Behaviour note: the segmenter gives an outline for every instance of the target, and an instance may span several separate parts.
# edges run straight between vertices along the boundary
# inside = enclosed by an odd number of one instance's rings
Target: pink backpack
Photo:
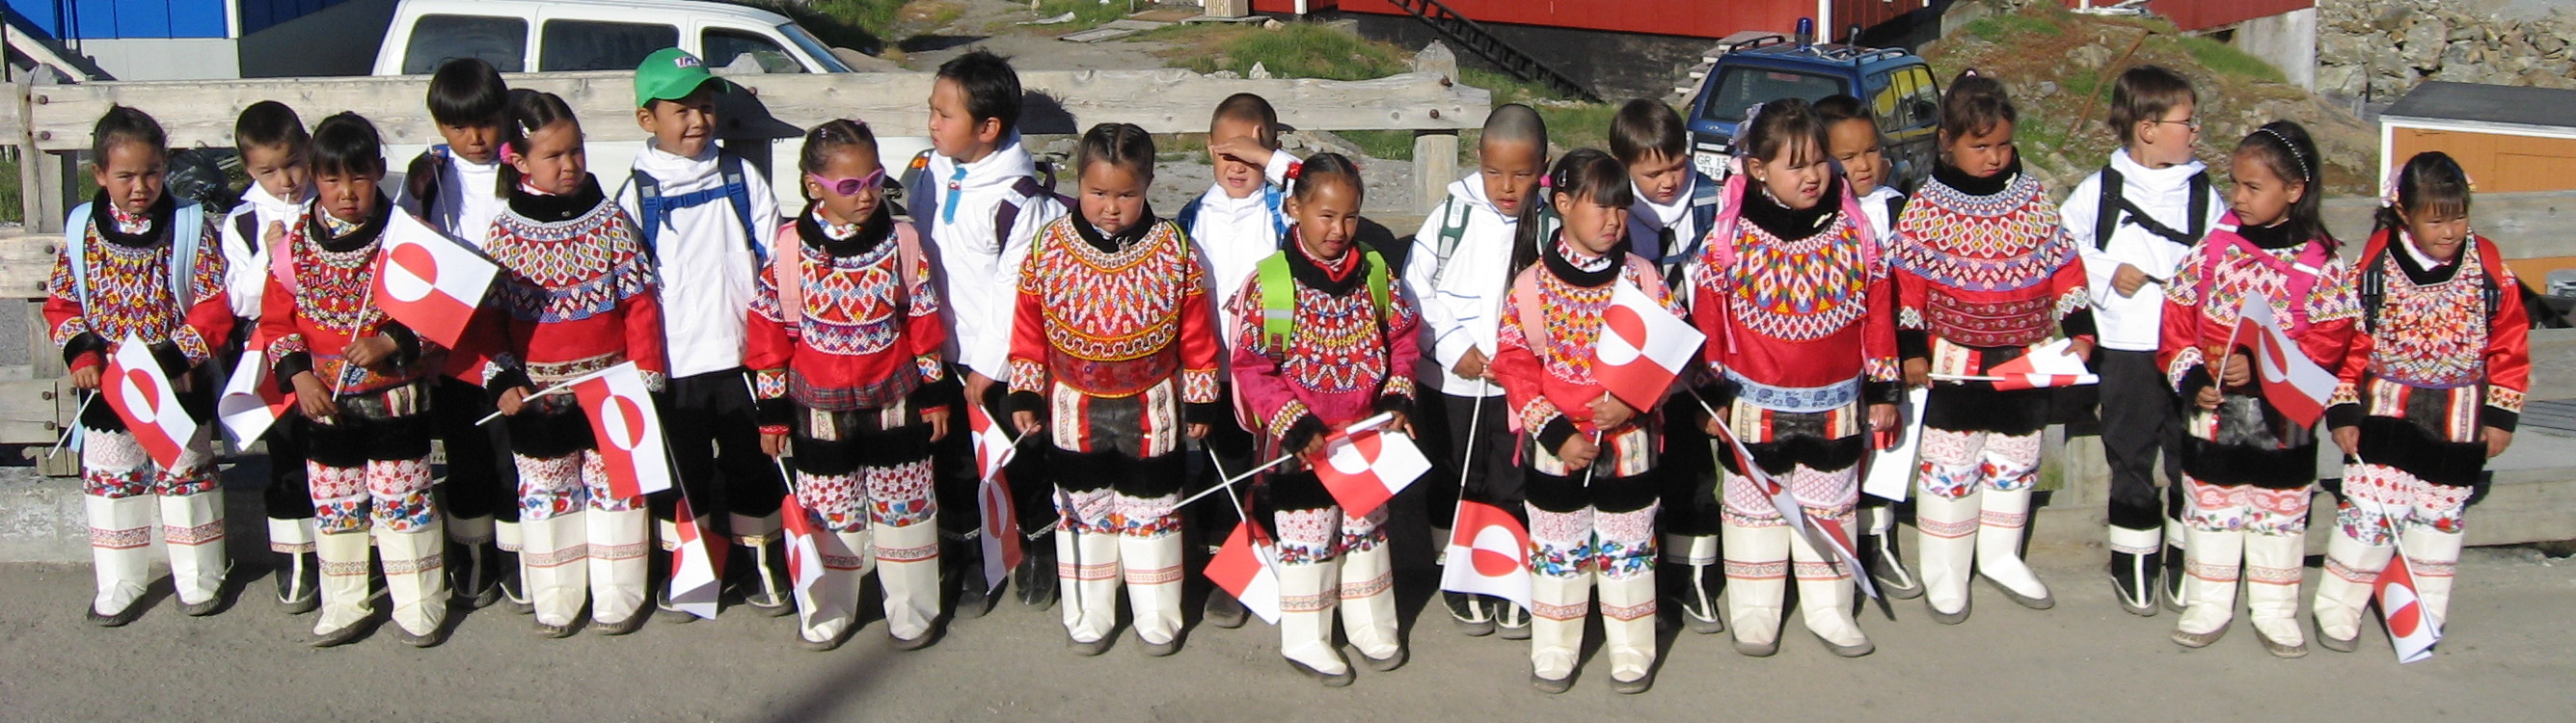
[[[801,238],[796,229],[797,223],[792,221],[783,225],[775,235],[769,256],[774,283],[777,289],[780,313],[784,324],[792,329],[801,325],[804,309],[803,304]],[[909,286],[919,276],[923,261],[917,230],[911,223],[898,222],[894,224],[899,276],[894,286],[896,314],[901,315],[909,308]]]

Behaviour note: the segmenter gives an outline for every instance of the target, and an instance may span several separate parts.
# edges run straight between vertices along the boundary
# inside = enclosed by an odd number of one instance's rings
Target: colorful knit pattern
[[[890,239],[861,254],[836,259],[813,244],[800,244],[802,319],[794,333],[807,349],[833,355],[868,355],[884,351],[899,341],[906,318],[938,314],[941,304],[926,264],[915,270],[914,278],[904,279],[898,244]],[[784,323],[772,277],[763,274],[752,304],[752,312],[770,321]],[[906,309],[894,309],[898,299],[905,301]]]
[[[141,248],[129,247],[106,240],[93,226],[86,229],[85,258],[75,261],[67,244],[59,252],[46,289],[52,296],[82,304],[79,314],[54,326],[51,339],[59,347],[84,332],[94,333],[114,344],[131,334],[146,343],[173,342],[191,362],[204,361],[211,351],[199,332],[185,323],[188,310],[179,306],[167,283],[173,250],[167,242]],[[224,292],[226,261],[211,233],[202,242],[191,273],[190,297],[197,302],[212,298]],[[89,297],[83,300],[74,281],[70,263],[84,263]]]
[[[2285,535],[2304,533],[2309,516],[2311,493],[2307,488],[2270,489],[2247,485],[2220,485],[2208,483],[2186,475],[2185,494],[2188,501],[2183,522],[2194,530],[2240,532],[2264,535]]]
[[[1858,232],[1849,222],[1838,222],[1832,230],[1793,241],[1784,241],[1758,225],[1745,222],[1732,265],[1724,271],[1733,285],[1728,297],[1728,311],[1735,321],[1764,336],[1789,341],[1813,341],[1843,330],[1859,320],[1868,309],[1866,294],[1869,282],[1888,273],[1884,261],[1869,256],[1866,266]],[[1710,246],[1702,255],[1703,264],[1715,264],[1716,247]]]
[[[1180,311],[1186,298],[1205,294],[1206,281],[1183,236],[1170,224],[1158,224],[1143,240],[1117,252],[1104,252],[1079,238],[1070,218],[1049,224],[1030,249],[1027,266],[1021,276],[1021,292],[1038,294],[1046,311],[1043,331],[1052,348],[1077,360],[1097,362],[1129,361],[1157,355],[1171,357],[1181,328]]]
[[[1936,283],[1967,291],[1997,292],[2030,288],[2045,283],[2060,268],[2076,257],[2076,247],[2060,226],[2058,213],[2038,182],[2023,174],[2010,181],[2004,190],[1991,196],[1977,196],[1958,191],[1937,180],[1926,181],[1896,224],[1895,265]]]
[[[2363,463],[2346,464],[2343,491],[2339,496],[2336,523],[2347,536],[2373,547],[2396,545],[2400,532],[2408,526],[2455,534],[2464,531],[2464,508],[2475,487],[2434,484],[2391,466]]]
[[[2460,267],[2444,282],[2417,286],[2401,268],[2396,255],[2405,251],[2395,249],[2381,255],[2379,273],[2386,286],[2377,317],[2368,369],[2370,375],[2422,388],[2454,388],[2477,383],[2487,378],[2486,355],[2490,333],[2482,282],[2488,272],[2480,254],[2468,250],[2458,254]],[[2518,392],[2512,406],[2500,408],[2519,410]]]
[[[622,301],[636,295],[652,293],[656,283],[655,271],[642,255],[631,225],[625,222],[621,211],[614,203],[602,203],[580,217],[565,222],[536,222],[513,213],[500,214],[484,251],[502,268],[498,294],[503,308],[519,321],[545,323],[584,319],[615,310]]]
[[[2360,318],[2359,305],[2353,275],[2339,257],[2331,257],[2309,289],[2306,299],[2291,299],[2294,272],[2284,271],[2298,262],[2304,247],[2297,246],[2281,249],[2259,249],[2242,243],[2216,247],[2223,256],[2216,262],[2214,275],[2205,256],[2214,246],[2206,244],[2192,248],[2179,263],[2171,284],[2166,285],[2167,300],[2173,304],[2200,309],[2202,328],[2227,329],[2237,323],[2245,299],[2258,292],[2271,302],[2273,314],[2285,327],[2293,330]],[[2267,254],[2268,260],[2249,257],[2249,251]],[[2470,301],[2475,304],[2477,291],[2471,280]],[[2404,276],[2391,280],[2393,301],[2394,287]],[[2330,366],[2337,360],[2322,361]]]
[[[1255,276],[1235,298],[1237,338],[1280,364],[1280,376],[1294,387],[1329,395],[1359,392],[1395,394],[1410,397],[1410,378],[1391,369],[1391,353],[1387,341],[1388,329],[1413,329],[1419,324],[1419,312],[1410,301],[1399,294],[1390,299],[1383,322],[1373,296],[1363,287],[1339,296],[1298,283],[1286,349],[1277,348],[1263,332],[1261,279]]]

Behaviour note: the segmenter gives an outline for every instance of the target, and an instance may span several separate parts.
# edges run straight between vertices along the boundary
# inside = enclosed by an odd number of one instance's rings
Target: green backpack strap
[[[1275,350],[1284,351],[1293,334],[1296,284],[1291,276],[1286,251],[1281,251],[1265,258],[1256,265],[1256,276],[1261,288],[1262,320],[1262,345]],[[1392,298],[1390,272],[1382,256],[1373,250],[1363,249],[1365,281],[1377,316],[1382,326],[1391,307]]]

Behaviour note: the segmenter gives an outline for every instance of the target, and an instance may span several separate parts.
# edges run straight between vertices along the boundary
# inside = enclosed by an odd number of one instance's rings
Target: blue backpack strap
[[[935,198],[937,192],[927,180],[927,168],[932,150],[925,150],[916,154],[907,164],[898,182],[906,194],[906,213],[918,223],[927,224],[936,223],[939,199]]]
[[[746,243],[756,258],[765,263],[768,251],[762,237],[754,226],[743,161],[739,156],[719,151],[718,159],[723,192],[744,232]]]
[[[648,257],[657,256],[659,231],[668,209],[658,179],[640,170],[633,170],[630,176],[630,182],[636,191],[637,201],[636,216],[642,249]]]
[[[1195,238],[1197,232],[1195,224],[1197,218],[1203,207],[1204,196],[1193,198],[1184,205],[1173,218],[1174,223],[1181,229],[1184,234]]]
[[[1274,230],[1274,238],[1282,239],[1283,245],[1291,223],[1284,209],[1284,194],[1278,185],[1272,184],[1264,186],[1265,208],[1271,217]]]

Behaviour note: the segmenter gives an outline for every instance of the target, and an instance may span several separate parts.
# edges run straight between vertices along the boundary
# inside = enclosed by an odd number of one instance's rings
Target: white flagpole
[[[63,433],[57,442],[53,444],[46,456],[48,460],[53,458],[74,438],[80,434],[77,426],[91,404],[97,400],[104,390],[93,390],[91,394],[87,395],[75,410],[72,416],[73,422],[71,426],[66,426]]]
[[[523,398],[522,403],[530,402],[538,398],[569,391],[574,385],[603,376],[617,367],[612,366],[608,369],[604,369],[560,382]],[[480,426],[502,417],[505,413],[497,411],[477,421],[475,425]]]

